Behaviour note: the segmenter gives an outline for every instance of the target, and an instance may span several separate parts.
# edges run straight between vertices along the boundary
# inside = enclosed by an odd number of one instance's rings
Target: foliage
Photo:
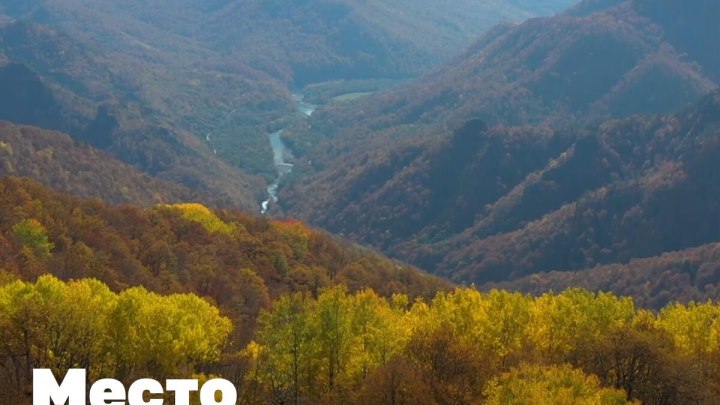
[[[58,375],[62,375],[70,368],[86,368],[92,381],[112,375],[127,382],[130,378],[190,375],[195,367],[217,361],[232,328],[230,320],[220,315],[219,310],[197,296],[189,294],[158,295],[141,288],[128,289],[118,294],[112,292],[105,284],[93,279],[87,279],[65,283],[54,277],[46,275],[31,283],[16,281],[0,287],[0,362],[0,372],[3,377],[3,388],[0,400],[11,398],[31,386],[32,368],[49,368]]]
[[[490,405],[517,405],[526,404],[549,405],[628,405],[624,391],[601,387],[596,377],[586,375],[582,371],[567,365],[545,367],[536,365],[523,365],[512,370],[490,383],[486,393],[488,398],[485,404]]]
[[[91,277],[99,279],[116,292],[133,286],[142,286],[157,293],[190,292],[212,299],[236,324],[232,343],[238,345],[247,342],[253,331],[257,315],[270,301],[284,293],[299,291],[315,294],[322,288],[352,280],[352,291],[371,286],[381,294],[406,293],[412,296],[431,296],[440,289],[447,288],[447,283],[369,251],[353,246],[297,222],[279,222],[230,211],[213,211],[199,204],[163,205],[147,208],[128,206],[113,207],[98,201],[83,201],[52,191],[32,182],[11,177],[0,180],[0,267],[24,280],[31,280],[44,273],[51,273],[65,280]],[[53,245],[52,256],[20,254],[26,247],[45,252]]]
[[[339,232],[458,282],[492,283],[521,280],[505,287],[526,286],[539,293],[579,285],[592,289],[600,288],[635,297],[648,306],[661,307],[671,299],[699,299],[713,296],[719,281],[711,244],[719,240],[718,222],[717,177],[707,175],[718,155],[720,105],[717,91],[687,110],[669,115],[639,116],[592,125],[581,130],[555,129],[544,127],[484,127],[480,120],[470,120],[439,139],[418,140],[378,151],[360,152],[287,189],[281,198],[292,212],[329,230]],[[316,199],[300,199],[309,187]],[[577,274],[545,273],[584,270]],[[641,287],[647,280],[654,286],[650,289]],[[637,279],[637,283],[621,282],[625,279]]]
[[[220,315],[220,310],[192,294],[174,294],[164,297],[135,286],[116,294],[100,281],[87,279],[65,283],[47,274],[34,282],[10,281],[0,286],[0,372],[5,378],[0,401],[17,400],[29,382],[32,367],[49,367],[59,374],[70,367],[88,368],[92,379],[111,376],[127,381],[142,376],[164,378],[204,374],[229,378],[242,390],[241,403],[399,404],[421,403],[433,405],[530,403],[545,404],[589,404],[708,405],[716,401],[720,348],[717,344],[718,303],[667,306],[658,314],[635,309],[632,300],[608,294],[576,290],[536,297],[496,290],[484,293],[468,287],[442,293],[428,301],[419,298],[412,303],[406,295],[383,297],[368,289],[351,293],[343,286],[325,288],[315,296],[303,291],[282,296],[260,314],[254,339],[237,352],[227,340],[231,327],[230,320]]]
[[[692,302],[687,306],[679,304],[669,305],[662,310],[659,317],[661,327],[670,333],[679,349],[686,353],[697,356],[701,356],[720,351],[720,312],[718,306],[710,302],[700,304]]]
[[[255,388],[247,403],[308,403],[391,404],[406,403],[447,404],[646,404],[712,404],[717,384],[718,349],[715,332],[717,321],[709,322],[706,314],[716,314],[719,306],[714,303],[687,306],[669,305],[658,315],[634,307],[632,300],[607,293],[595,294],[579,289],[536,297],[495,290],[483,293],[471,288],[460,288],[448,293],[440,293],[430,301],[419,300],[410,305],[404,296],[382,298],[368,290],[350,295],[343,286],[322,291],[316,299],[302,294],[283,297],[261,315],[256,339],[241,354],[249,363],[243,385]],[[704,340],[716,343],[693,352],[683,343],[697,335],[709,336]]]
[[[163,206],[173,210],[178,210],[181,216],[187,220],[199,223],[209,233],[217,233],[225,235],[230,235],[240,231],[236,224],[229,224],[224,222],[209,209],[201,204],[195,203],[182,203],[173,205]]]
[[[49,241],[48,237],[47,230],[37,219],[26,219],[17,223],[11,228],[13,235],[22,246],[30,252],[42,258],[46,258],[50,256],[51,252],[54,247],[53,243]]]

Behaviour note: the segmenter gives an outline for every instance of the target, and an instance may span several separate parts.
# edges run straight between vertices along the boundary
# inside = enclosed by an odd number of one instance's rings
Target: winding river
[[[273,182],[267,188],[268,198],[261,203],[261,214],[266,214],[270,209],[272,205],[278,202],[278,198],[277,193],[283,177],[292,172],[293,165],[285,161],[285,158],[291,156],[290,152],[283,142],[281,136],[285,129],[268,134],[269,141],[273,152],[273,161],[277,171],[277,176]],[[298,94],[293,94],[296,112],[310,118],[318,106],[305,102],[303,96]]]

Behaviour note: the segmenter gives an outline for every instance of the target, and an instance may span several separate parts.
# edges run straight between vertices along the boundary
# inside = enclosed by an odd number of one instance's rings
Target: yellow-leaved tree
[[[64,282],[52,276],[46,275],[33,282],[12,281],[0,287],[0,380],[3,384],[0,399],[14,399],[31,389],[32,368],[49,368],[58,375],[64,375],[69,368],[87,368],[90,381],[111,376],[128,381],[130,378],[149,377],[160,379],[170,376],[179,377],[192,375],[196,366],[218,360],[226,339],[231,331],[231,322],[220,314],[219,310],[199,297],[189,294],[161,296],[138,287],[116,294],[104,284],[92,279]]]
[[[625,391],[609,388],[602,388],[595,376],[585,374],[582,370],[575,369],[568,365],[541,366],[541,365],[524,364],[505,373],[491,381],[485,392],[487,399],[484,405],[625,405],[640,404],[635,402],[627,402]]]

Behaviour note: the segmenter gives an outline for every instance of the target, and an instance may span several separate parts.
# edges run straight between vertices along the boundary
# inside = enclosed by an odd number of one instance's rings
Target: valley
[[[35,402],[34,368],[58,377],[75,368],[83,371],[89,387],[100,381],[131,388],[134,381],[222,381],[234,391],[214,402],[241,405],[577,405],[714,405],[720,392],[720,77],[720,3],[713,0],[29,0],[0,0],[0,405],[23,405]],[[211,396],[159,394],[149,401],[211,402]]]
[[[261,203],[261,214],[267,214],[272,206],[278,202],[277,194],[281,183],[282,178],[291,173],[294,165],[285,161],[286,157],[292,156],[292,152],[285,145],[281,137],[284,130],[282,129],[268,135],[273,154],[273,161],[274,165],[277,170],[277,176],[273,182],[267,187],[268,199]],[[297,113],[304,117],[311,117],[318,106],[304,101],[304,96],[299,94],[293,94]]]
[[[571,216],[577,204],[592,204],[604,190],[629,190],[656,176],[686,176],[688,147],[674,146],[651,158],[627,153],[659,144],[662,136],[679,137],[681,132],[656,126],[669,121],[685,129],[703,97],[717,87],[717,61],[698,50],[678,27],[664,17],[663,8],[637,0],[598,2],[587,1],[549,17],[532,18],[520,23],[503,22],[482,34],[490,25],[469,28],[459,21],[482,11],[468,8],[469,15],[448,14],[469,47],[449,46],[449,33],[443,34],[444,45],[410,41],[435,56],[411,68],[348,53],[348,32],[368,34],[363,46],[377,46],[381,34],[408,46],[405,29],[383,25],[391,15],[403,23],[425,21],[423,16],[396,14],[396,7],[372,3],[363,8],[338,0],[317,8],[295,5],[284,11],[275,3],[250,6],[228,2],[211,9],[192,5],[172,18],[182,21],[213,21],[225,28],[230,17],[245,13],[255,19],[213,38],[194,28],[169,25],[161,18],[137,23],[137,12],[156,13],[138,3],[135,9],[120,10],[108,2],[87,3],[81,0],[55,0],[14,7],[9,1],[2,9],[9,19],[2,26],[2,57],[8,61],[0,76],[8,86],[21,81],[30,94],[20,107],[5,99],[0,116],[16,123],[62,131],[173,190],[140,199],[146,201],[192,199],[218,207],[236,207],[274,217],[293,216],[457,282],[491,283],[508,282],[533,274],[561,270],[584,270],[714,241],[715,235],[645,247],[630,247],[618,230],[578,239],[564,250],[577,256],[552,257],[558,246],[570,243],[546,229],[548,221],[566,232],[582,232]],[[288,49],[287,59],[268,68],[256,54],[238,58],[249,46],[240,36]],[[333,40],[315,40],[307,20],[327,24],[338,17],[353,30],[327,33]],[[297,32],[279,30],[275,39],[258,30],[258,21],[295,23]],[[78,189],[68,160],[62,160],[64,180],[53,179],[51,184],[72,192]],[[128,202],[95,182],[81,194]],[[523,19],[536,12],[517,3],[496,14]],[[82,36],[78,30],[81,18],[92,18],[109,26],[94,25]],[[170,61],[171,55],[184,55],[180,46],[193,51],[186,66]],[[702,18],[694,29],[703,35],[712,35],[714,26]],[[691,19],[704,8],[700,6],[681,10]],[[125,22],[123,31],[108,20],[110,14]],[[300,52],[313,44],[327,45],[302,56]],[[34,173],[6,165],[7,174]],[[392,52],[413,65],[412,53]],[[546,15],[569,5],[547,5]],[[634,132],[633,138],[623,139],[608,128],[623,134]],[[69,157],[80,152],[62,144]],[[456,49],[454,58],[438,51]],[[536,246],[543,237],[554,242]],[[48,182],[36,169],[34,177]],[[438,25],[423,34],[438,33]]]
[[[639,243],[640,233],[625,221],[666,226],[659,213],[672,218],[672,210],[649,200],[670,190],[647,188],[650,181],[688,181],[683,187],[711,188],[688,178],[689,166],[702,164],[692,158],[691,145],[701,142],[706,153],[711,154],[718,112],[716,101],[716,65],[704,55],[692,62],[688,45],[660,14],[664,6],[617,0],[601,6],[589,1],[562,15],[531,20],[516,26],[500,26],[483,37],[462,56],[418,80],[354,101],[326,106],[314,113],[311,128],[298,133],[296,137],[316,140],[300,156],[313,162],[302,177],[279,192],[284,209],[300,218],[461,283],[490,284],[549,271],[581,271],[613,263],[626,265],[627,261],[716,241],[720,234],[691,241],[668,233],[694,232],[699,227],[676,223],[669,231],[651,230],[654,242]],[[693,29],[710,37],[715,25],[699,23]],[[691,202],[677,203],[674,210],[698,212]],[[313,199],[301,198],[312,190]],[[712,208],[700,215],[712,215]]]

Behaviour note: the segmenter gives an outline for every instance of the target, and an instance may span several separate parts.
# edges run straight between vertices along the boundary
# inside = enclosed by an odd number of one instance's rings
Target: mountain
[[[570,0],[518,1],[409,1],[366,0],[361,2],[346,0],[308,0],[289,3],[277,0],[254,2],[232,0],[207,2],[162,0],[151,3],[135,0],[121,4],[108,0],[93,1],[75,0],[27,1],[20,7],[15,0],[4,0],[0,5],[5,13],[11,16],[60,26],[73,33],[88,32],[116,51],[128,52],[124,47],[131,46],[136,52],[163,58],[186,54],[194,63],[209,55],[220,61],[226,53],[226,61],[234,64],[243,63],[298,85],[341,78],[346,79],[403,76],[413,74],[461,51],[471,39],[499,21],[508,20],[523,20],[531,16],[556,12],[572,4]]]
[[[677,114],[633,117],[609,121],[580,130],[551,129],[546,127],[487,127],[481,120],[472,120],[445,138],[426,141],[376,154],[361,153],[345,161],[345,166],[287,191],[282,199],[302,218],[310,219],[317,225],[380,248],[389,253],[458,282],[487,283],[513,279],[554,270],[584,270],[600,264],[623,264],[637,258],[658,256],[664,253],[720,241],[717,192],[720,184],[711,167],[720,154],[720,90],[689,109]],[[298,197],[312,189],[312,200]]]
[[[136,93],[136,84],[125,68],[118,68],[106,54],[88,44],[45,26],[16,22],[0,26],[0,79],[4,90],[0,98],[0,118],[12,122],[61,131],[102,150],[152,176],[181,184],[207,194],[213,194],[235,206],[254,209],[262,195],[262,180],[246,174],[219,159],[205,143],[192,133],[152,110],[148,101]]]
[[[712,1],[696,0],[689,2],[649,2],[639,1],[587,1],[555,17],[533,19],[521,24],[495,27],[457,60],[401,88],[322,108],[313,116],[311,129],[285,135],[299,157],[298,171],[305,175],[280,192],[285,210],[317,225],[365,243],[460,282],[485,282],[517,278],[539,271],[580,269],[658,254],[716,241],[714,233],[670,234],[669,219],[636,217],[653,235],[650,241],[626,222],[630,217],[617,212],[618,218],[595,218],[596,223],[584,223],[578,218],[584,210],[594,211],[611,194],[615,210],[630,210],[639,197],[661,192],[647,186],[686,177],[714,153],[709,143],[703,153],[690,147],[685,139],[713,138],[716,93],[699,104],[692,104],[716,88],[720,75],[716,45],[696,46],[692,38],[713,38],[716,28],[710,15],[720,19],[720,9]],[[705,197],[712,178],[698,175],[682,186]],[[658,196],[657,206],[636,208],[669,212],[669,200]],[[664,141],[679,143],[660,152],[647,149]],[[714,218],[712,211],[693,207],[690,212],[707,214],[706,219]],[[694,124],[696,115],[704,124],[707,134]],[[584,228],[604,227],[585,235]],[[712,198],[698,198],[701,202],[713,205]],[[693,217],[700,230],[703,220]],[[683,221],[675,226],[692,229]]]
[[[573,0],[513,1],[400,1],[372,0],[360,2],[346,0],[272,1],[255,2],[241,1],[134,1],[127,2],[75,0],[2,0],[0,4],[0,23],[6,20],[41,25],[66,35],[72,42],[98,52],[102,60],[58,72],[79,78],[78,87],[115,85],[114,100],[132,101],[143,114],[142,119],[160,118],[195,136],[220,158],[252,175],[262,175],[268,182],[276,176],[266,135],[288,125],[288,121],[298,121],[291,91],[299,91],[306,83],[323,82],[341,96],[349,88],[372,91],[418,74],[458,53],[478,35],[499,21],[524,19],[533,15],[554,13],[568,6]],[[40,60],[30,63],[26,58],[15,58],[44,77],[54,60]],[[27,40],[20,48],[37,49],[37,44]]]
[[[109,155],[78,141],[63,133],[0,121],[0,155],[2,159],[0,174],[32,178],[54,188],[85,198],[98,198],[116,204],[134,204],[146,206],[162,203],[178,202],[191,200],[214,201],[209,197],[200,195],[179,184],[154,178],[129,165],[116,160]],[[214,204],[223,205],[218,199]]]
[[[661,2],[629,0],[623,1],[586,2],[569,11],[552,17],[531,19],[519,25],[505,24],[496,27],[482,37],[462,55],[423,77],[404,86],[348,103],[337,103],[317,112],[310,139],[332,134],[334,153],[356,148],[374,148],[386,141],[372,142],[379,132],[389,137],[417,136],[455,127],[472,118],[481,118],[489,124],[520,125],[524,124],[579,125],[640,113],[669,113],[688,106],[718,86],[720,80],[719,47],[714,41],[706,40],[718,36],[716,21],[720,16],[717,5],[710,0],[674,0]],[[327,160],[321,145],[316,151],[315,161]]]

